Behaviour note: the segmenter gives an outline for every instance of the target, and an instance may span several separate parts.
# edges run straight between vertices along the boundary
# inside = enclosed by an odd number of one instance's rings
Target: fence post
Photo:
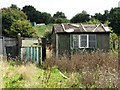
[[[43,62],[46,58],[46,39],[43,37],[41,38],[42,42],[42,60]]]
[[[20,61],[21,57],[21,46],[22,44],[21,35],[22,34],[18,33],[18,58]]]

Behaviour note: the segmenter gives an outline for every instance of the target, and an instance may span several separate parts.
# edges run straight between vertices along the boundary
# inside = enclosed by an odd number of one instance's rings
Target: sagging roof
[[[109,32],[110,33],[111,32],[108,26],[104,24],[78,24],[80,25],[76,24],[71,24],[65,23],[63,24],[57,24],[53,26],[53,31],[51,32],[60,33],[74,33],[87,32]]]

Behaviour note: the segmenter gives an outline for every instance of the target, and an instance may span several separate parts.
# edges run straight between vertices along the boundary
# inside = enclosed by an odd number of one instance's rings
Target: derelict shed
[[[53,26],[52,33],[52,38],[53,51],[55,55],[56,57],[57,55],[57,57],[65,54],[70,55],[72,52],[81,50],[86,49],[93,49],[91,50],[96,49],[94,50],[99,49],[108,50],[110,47],[109,43],[110,39],[110,32],[111,32],[108,26],[103,24],[82,24],[78,25],[74,24],[57,24]]]

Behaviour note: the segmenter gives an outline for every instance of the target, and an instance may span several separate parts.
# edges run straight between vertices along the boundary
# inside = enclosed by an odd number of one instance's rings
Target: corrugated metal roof
[[[111,32],[108,26],[103,24],[70,24],[64,23],[66,24],[57,24],[53,26],[54,30],[53,32],[58,33],[63,33],[69,30],[73,29],[75,29],[71,32],[68,33],[76,32],[80,33],[81,32]]]

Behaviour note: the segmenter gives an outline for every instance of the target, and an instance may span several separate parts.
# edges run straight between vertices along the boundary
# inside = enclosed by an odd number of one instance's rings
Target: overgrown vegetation
[[[53,24],[49,24],[47,25],[35,26],[34,27],[35,31],[37,36],[45,36],[47,33],[52,31],[52,28]]]
[[[4,60],[0,60],[0,69],[0,75],[2,79],[0,79],[0,88],[44,88],[88,88],[115,88],[119,86],[117,86],[118,80],[118,54],[110,52],[96,51],[98,52],[90,52],[92,53],[85,52],[81,52],[77,54],[73,55],[72,56],[70,61],[68,58],[64,57],[60,60],[53,58],[47,60],[43,63],[41,67],[38,67],[34,64],[30,63],[24,64],[13,61],[12,60],[8,62]]]
[[[7,7],[9,8],[3,8],[1,9],[2,15],[2,25],[3,35],[6,36],[16,37],[19,32],[21,35],[22,36],[26,36],[24,37],[28,36],[27,37],[33,36],[33,34],[35,34],[34,28],[33,30],[31,23],[29,23],[31,22],[27,20],[27,16],[24,14],[26,13],[24,13],[19,9],[11,7]]]

